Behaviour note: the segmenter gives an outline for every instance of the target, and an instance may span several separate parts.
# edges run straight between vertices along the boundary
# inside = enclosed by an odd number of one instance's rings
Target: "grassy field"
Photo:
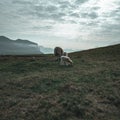
[[[56,59],[53,55],[39,55],[35,56],[36,60],[33,60],[32,56],[0,56],[0,119],[3,120],[120,120],[120,44],[118,45],[85,51],[73,53],[69,54],[75,64],[72,66],[60,66]]]

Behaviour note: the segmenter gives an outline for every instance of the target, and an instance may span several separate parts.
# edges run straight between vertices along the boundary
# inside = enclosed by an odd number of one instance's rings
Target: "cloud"
[[[80,15],[84,18],[88,18],[95,19],[98,17],[97,13],[93,12],[89,12],[91,13],[83,13]]]
[[[75,3],[78,4],[82,4],[90,0],[76,0]]]
[[[31,5],[33,3],[30,1],[23,1],[17,0],[13,0],[12,2],[13,4],[24,5]]]
[[[70,16],[79,18],[80,17],[78,13],[71,13]]]
[[[47,6],[46,11],[53,12],[53,13],[59,9],[55,6],[53,5],[49,5],[51,6]]]
[[[34,26],[36,27],[32,27],[32,29],[37,30],[49,30],[53,28],[52,26]]]
[[[105,41],[105,45],[111,41],[110,43],[114,43],[115,38],[117,42],[120,37],[120,21],[119,23],[120,17],[120,2],[117,0],[108,0],[110,1],[104,0],[51,0],[16,0],[2,1],[4,0],[0,1],[0,17],[1,15],[0,24],[0,35],[4,34],[12,36],[23,36],[27,38],[25,39],[31,38],[34,40],[39,38],[43,39],[47,41],[46,44],[51,38],[51,44],[53,45],[52,41],[55,42],[55,39],[60,45],[60,41],[67,43],[70,40],[74,41],[80,39],[77,46],[76,42],[75,44],[77,48],[81,42],[81,37],[83,41],[92,41],[86,46],[90,46],[93,42],[96,44],[99,44],[93,40],[99,39],[96,41]],[[104,42],[101,42],[100,45],[104,44]],[[72,41],[70,46],[72,46],[73,42]],[[106,39],[108,39],[107,41],[106,43]],[[87,42],[83,42],[86,43],[87,45]],[[83,47],[85,46],[84,44]]]
[[[58,3],[60,6],[60,8],[65,9],[71,6],[71,3],[68,1],[59,1]]]

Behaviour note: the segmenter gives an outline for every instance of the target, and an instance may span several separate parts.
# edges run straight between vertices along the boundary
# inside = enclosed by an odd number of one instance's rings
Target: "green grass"
[[[75,65],[66,67],[67,66],[60,66],[56,59],[53,55],[46,55],[36,56],[36,60],[32,60],[32,56],[1,56],[0,59],[0,119],[3,120],[119,120],[120,118],[120,57],[120,45],[115,45],[117,46],[112,46],[104,48],[95,49],[87,51],[72,53],[70,55]]]

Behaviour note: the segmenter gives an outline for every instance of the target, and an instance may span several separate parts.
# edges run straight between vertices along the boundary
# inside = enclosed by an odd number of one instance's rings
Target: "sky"
[[[16,39],[20,38],[21,39],[25,39],[36,42],[37,43],[46,47],[54,48],[55,46],[59,46],[66,49],[80,50],[94,48],[98,47],[111,45],[120,43],[120,0],[0,0],[0,34],[15,40]]]

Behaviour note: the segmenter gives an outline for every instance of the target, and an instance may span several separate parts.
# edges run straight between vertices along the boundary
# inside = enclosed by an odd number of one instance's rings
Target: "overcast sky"
[[[4,35],[12,39],[18,39],[16,38],[27,39],[36,42],[40,45],[53,48],[56,46],[60,46],[64,48],[77,49],[81,50],[82,49],[87,49],[96,47],[103,46],[120,43],[120,0],[0,0],[0,35]]]

